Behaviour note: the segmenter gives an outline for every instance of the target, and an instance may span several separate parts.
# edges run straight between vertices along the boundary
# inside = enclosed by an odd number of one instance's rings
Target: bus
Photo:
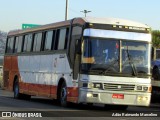
[[[14,92],[14,98],[23,98],[27,99],[33,96],[39,96],[48,97],[52,99],[57,99],[62,106],[67,106],[68,102],[87,104],[95,104],[114,105],[121,106],[122,109],[126,109],[129,105],[142,106],[149,106],[151,97],[151,72],[150,68],[151,58],[151,35],[149,26],[137,22],[115,18],[102,18],[87,17],[83,18],[75,18],[70,20],[44,25],[30,29],[13,31],[8,33],[4,58],[4,70],[3,74],[4,84],[4,88]]]

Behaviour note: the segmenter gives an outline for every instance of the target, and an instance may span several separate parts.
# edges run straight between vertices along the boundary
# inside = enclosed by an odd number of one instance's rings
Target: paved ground
[[[90,120],[91,119],[93,120],[99,118],[97,119],[101,119],[114,120],[112,119],[122,120],[135,119],[135,117],[120,117],[120,115],[133,116],[142,115],[143,117],[139,117],[138,119],[148,120],[149,119],[160,119],[157,117],[153,117],[154,116],[159,114],[160,116],[160,105],[159,103],[153,104],[152,103],[150,107],[139,107],[131,106],[125,111],[107,109],[105,108],[101,105],[96,105],[89,107],[91,106],[83,105],[71,104],[70,107],[64,108],[65,107],[60,107],[55,100],[39,97],[32,97],[30,101],[24,100],[18,100],[13,98],[13,93],[8,91],[0,90],[0,115],[1,117],[3,112],[11,112],[12,116],[21,115],[23,115],[23,118],[20,117],[16,118],[10,118],[0,117],[1,120],[2,119],[17,119],[19,120],[28,119],[24,116],[33,115],[42,116],[42,118],[33,118],[38,120],[40,119],[44,119],[44,115],[45,116],[47,120],[50,119],[54,120],[55,119],[82,119],[80,120],[86,119]],[[153,115],[150,117],[144,117],[144,114],[147,115]],[[117,117],[111,117],[112,115]],[[7,114],[5,113],[3,113],[3,114]],[[55,118],[50,118],[53,117]]]

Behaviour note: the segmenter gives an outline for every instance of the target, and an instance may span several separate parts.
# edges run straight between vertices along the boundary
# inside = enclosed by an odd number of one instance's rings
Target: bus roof
[[[89,17],[85,17],[83,18],[74,18],[73,24],[79,24],[84,25],[86,23],[90,23],[105,24],[116,25],[131,26],[136,27],[147,28],[151,28],[148,25],[133,21],[123,19],[115,18],[103,18]],[[68,26],[70,25],[71,20],[69,20],[65,21],[59,22],[43,25],[35,28],[31,28],[23,30],[10,31],[8,34],[8,36],[16,35],[26,33],[39,31],[43,30],[52,29],[59,27]]]
[[[139,27],[146,28],[150,28],[148,25],[133,21],[129,20],[122,19],[116,18],[101,18],[91,17],[87,17],[85,18],[81,18],[84,19],[86,22],[93,23],[105,24],[118,25],[128,26]]]

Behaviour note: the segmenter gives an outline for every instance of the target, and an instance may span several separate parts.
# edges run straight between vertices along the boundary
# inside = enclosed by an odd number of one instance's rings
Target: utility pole
[[[68,0],[66,0],[66,7],[65,16],[65,20],[69,19],[68,18]]]
[[[85,14],[85,18],[87,13],[91,12],[92,11],[85,10],[83,11],[79,11],[82,12]]]

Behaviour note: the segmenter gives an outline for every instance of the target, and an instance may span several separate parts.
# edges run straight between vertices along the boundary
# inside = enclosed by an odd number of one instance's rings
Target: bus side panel
[[[77,103],[78,101],[78,87],[68,87],[67,90],[68,92],[67,101]]]
[[[4,61],[3,74],[3,79],[4,87],[5,89],[9,89],[9,85],[10,75],[11,70],[10,72],[11,68],[11,57],[9,56],[4,56]]]
[[[5,56],[4,59],[4,84],[5,88],[12,91],[13,89],[13,87],[14,79],[16,75],[19,76],[18,67],[18,65],[17,56]]]
[[[51,95],[50,93],[51,96],[49,97],[54,98],[56,99],[57,97],[57,86],[53,85],[51,85]]]
[[[19,77],[18,63],[17,56],[12,56],[10,60],[11,62],[11,63],[10,67],[11,65],[10,69],[10,73],[9,76],[10,74],[9,85],[9,90],[13,91],[11,90],[13,90],[14,79],[17,74],[18,79]]]
[[[38,94],[42,96],[47,96],[49,97],[51,93],[51,88],[52,82],[51,84],[53,69],[53,65],[52,67],[53,61],[53,55],[40,55],[39,58],[40,56],[39,69],[39,73],[38,77],[39,75],[38,82],[39,85]]]
[[[18,61],[17,56],[13,56],[11,59],[11,70],[18,73],[19,69],[18,71]]]

